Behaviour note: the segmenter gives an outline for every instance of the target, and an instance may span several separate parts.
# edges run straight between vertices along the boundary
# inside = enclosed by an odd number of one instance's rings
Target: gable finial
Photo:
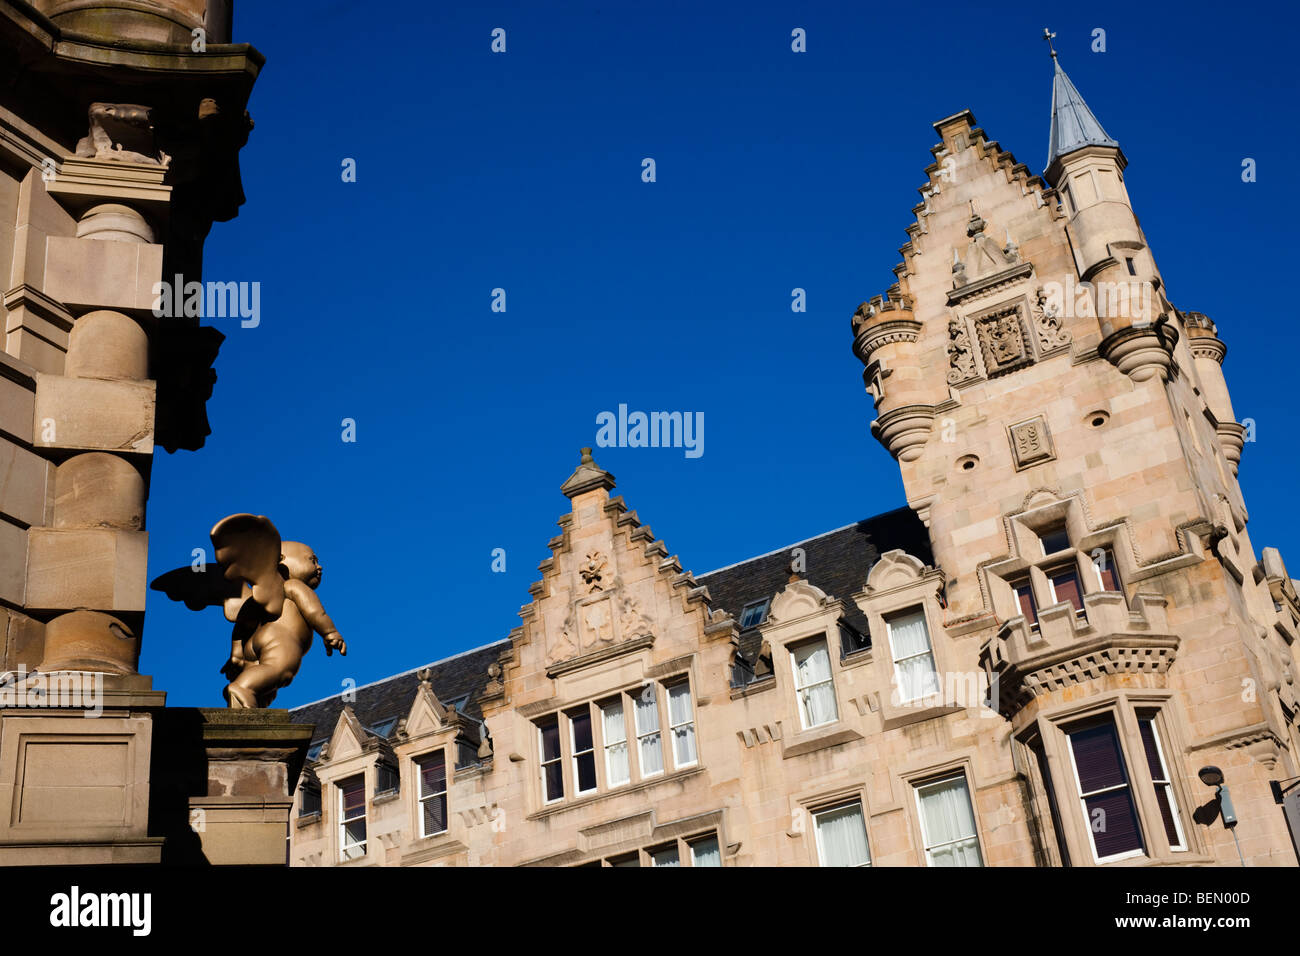
[[[1054,61],[1057,57],[1057,54],[1052,43],[1057,34],[1051,31],[1047,28],[1044,28],[1042,40],[1043,38],[1047,43],[1048,41],[1050,54]]]

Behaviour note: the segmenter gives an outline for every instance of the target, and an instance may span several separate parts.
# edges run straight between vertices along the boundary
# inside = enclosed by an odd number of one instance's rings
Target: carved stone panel
[[[1040,354],[1045,354],[1068,346],[1071,341],[1071,334],[1064,328],[1057,304],[1050,301],[1050,298],[1042,288],[1036,292],[1036,299],[1033,311],[1034,327]]]
[[[956,385],[975,378],[977,374],[973,351],[964,321],[953,317],[949,322],[949,342],[948,346],[949,366],[947,381],[950,385]]]
[[[974,321],[987,372],[990,377],[1029,364],[1032,358],[1025,332],[1021,304],[1017,303],[980,317]]]
[[[1041,415],[1010,426],[1008,430],[1016,469],[1020,470],[1038,464],[1055,459],[1055,453],[1045,419]]]

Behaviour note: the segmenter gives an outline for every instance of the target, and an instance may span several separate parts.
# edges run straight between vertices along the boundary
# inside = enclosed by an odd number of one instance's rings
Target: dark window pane
[[[1161,780],[1165,779],[1164,769],[1161,761],[1154,733],[1153,722],[1149,719],[1139,719],[1139,726],[1145,753],[1152,780]]]
[[[1143,848],[1137,817],[1130,790],[1126,787],[1085,799],[1089,817],[1088,824],[1092,830],[1098,858],[1103,858],[1122,853]]]
[[[841,624],[840,629],[842,657],[870,647],[871,643],[869,637]]]
[[[1037,623],[1036,605],[1034,600],[1029,582],[1023,582],[1014,586],[1021,612],[1031,624]]]
[[[365,793],[364,780],[359,777],[356,781],[352,781],[342,784],[344,816],[348,818],[364,813]]]
[[[429,835],[442,832],[447,829],[447,800],[445,794],[437,797],[423,801],[424,826],[424,834]]]
[[[558,719],[552,718],[547,722],[540,725],[542,738],[543,760],[549,760],[558,759],[560,755],[560,737]]]
[[[1068,602],[1078,611],[1083,610],[1082,597],[1079,584],[1077,571],[1073,568],[1050,571],[1049,576],[1052,582],[1058,602]]]
[[[576,714],[571,717],[573,730],[574,746],[574,751],[579,752],[592,749],[593,743],[591,718],[588,711],[580,714]]]
[[[322,807],[321,793],[319,789],[313,788],[304,788],[303,793],[302,808],[301,812],[303,815],[320,812]]]
[[[544,774],[546,797],[548,801],[563,797],[563,779],[562,764],[557,762],[544,767]]]
[[[1182,841],[1177,828],[1172,807],[1170,803],[1171,797],[1168,785],[1160,785],[1155,788],[1157,801],[1159,805],[1162,819],[1168,841],[1171,847],[1177,847],[1181,845]]]
[[[345,845],[359,844],[366,842],[366,824],[364,818],[353,822],[348,822],[344,824],[344,828],[346,836]]]
[[[580,792],[596,788],[596,768],[594,751],[577,756],[575,760],[577,772],[577,788]]]
[[[1069,735],[1081,787],[1084,794],[1127,783],[1122,757],[1114,725],[1106,723],[1071,731]]]
[[[1070,544],[1068,535],[1064,528],[1059,528],[1043,533],[1041,538],[1044,554],[1049,555],[1068,548]]]
[[[422,797],[446,790],[446,781],[445,758],[444,753],[440,752],[425,759],[421,764]]]

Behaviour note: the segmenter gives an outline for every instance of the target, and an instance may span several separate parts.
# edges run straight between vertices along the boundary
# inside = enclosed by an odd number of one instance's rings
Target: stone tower
[[[1294,864],[1297,858],[1268,782],[1300,775],[1295,639],[1300,603],[1277,550],[1252,546],[1237,472],[1246,429],[1235,420],[1222,368],[1226,347],[1207,316],[1174,307],[1124,185],[1127,157],[1088,107],[1053,54],[1053,96],[1047,167],[1041,179],[991,140],[966,110],[935,123],[940,139],[892,287],[853,315],[854,346],[877,414],[871,431],[899,462],[908,503],[929,528],[935,561],[946,577],[945,639],[963,668],[981,669],[989,679],[993,703],[1006,720],[1012,766],[1027,780],[1027,814],[1040,820],[1048,862],[1088,865],[1144,856],[1156,861],[1238,863],[1233,834],[1214,818],[1215,791],[1197,779],[1205,765],[1221,767],[1240,821],[1234,831],[1247,864]]]

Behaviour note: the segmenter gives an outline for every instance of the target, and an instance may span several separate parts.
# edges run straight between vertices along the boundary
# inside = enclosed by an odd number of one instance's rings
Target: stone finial
[[[561,487],[561,492],[571,499],[586,492],[601,488],[607,491],[612,490],[615,486],[614,476],[600,468],[594,461],[591,447],[585,447],[580,450],[580,464]]]
[[[428,667],[423,667],[417,671],[417,678],[421,687],[427,688],[431,686],[432,668]]]

